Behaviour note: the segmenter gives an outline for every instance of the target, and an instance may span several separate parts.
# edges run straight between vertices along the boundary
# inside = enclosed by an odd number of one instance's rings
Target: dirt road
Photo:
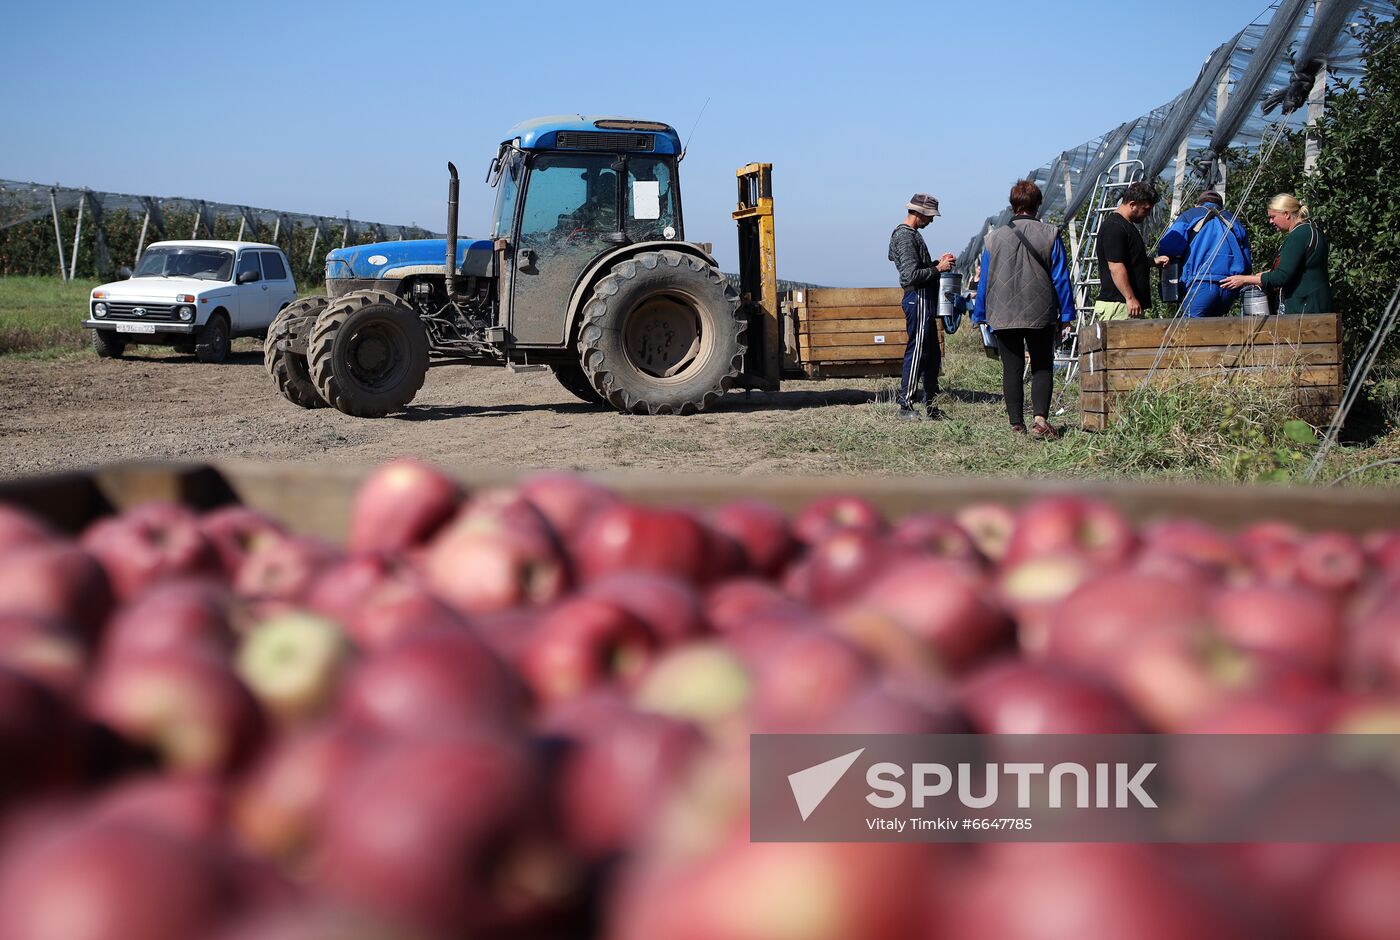
[[[826,472],[831,469],[822,453],[772,453],[764,444],[798,412],[805,418],[863,411],[890,382],[863,380],[804,381],[777,395],[730,393],[713,412],[687,417],[634,417],[577,402],[549,373],[511,374],[502,369],[459,367],[432,368],[424,388],[406,413],[380,420],[356,419],[330,409],[302,410],[280,398],[262,367],[260,349],[244,339],[229,362],[212,366],[157,348],[143,348],[118,361],[81,357],[55,361],[0,360],[0,476],[28,475],[121,460],[245,458],[316,463],[335,461],[371,463],[408,453],[449,464],[597,470],[618,467],[745,473]]]

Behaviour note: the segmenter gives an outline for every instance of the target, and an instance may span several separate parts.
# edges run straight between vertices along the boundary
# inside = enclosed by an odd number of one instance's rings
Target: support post
[[[1174,182],[1170,216],[1174,219],[1180,214],[1184,195],[1189,141],[1190,137],[1189,132],[1181,141],[1177,151]]]
[[[60,278],[66,283],[68,279],[65,261],[64,246],[61,231],[60,218],[56,202],[56,188],[50,187],[51,207],[58,253],[58,263]]]
[[[70,265],[68,279],[70,281],[74,280],[76,275],[76,267],[79,245],[82,229],[84,206],[86,202],[86,192],[80,195],[78,206],[78,212],[71,258],[69,260]]]
[[[308,257],[307,265],[309,270],[314,264],[317,246],[322,225],[321,219],[317,219],[316,226],[313,233],[313,240]]]
[[[1131,151],[1131,135],[1123,141],[1118,157],[1119,167],[1119,182],[1123,183],[1127,182],[1127,167],[1126,163],[1129,158]]]
[[[349,220],[348,211],[342,232],[342,242],[340,247],[344,248],[347,246],[349,230],[350,230],[350,220]]]
[[[1070,242],[1070,255],[1075,269],[1072,273],[1072,278],[1078,278],[1079,237],[1077,219],[1067,219]],[[1070,167],[1067,160],[1063,166],[1062,179],[1062,185],[1067,208],[1073,199],[1073,192]]]
[[[243,241],[243,238],[245,230],[246,219],[240,214],[239,227],[235,241]]]
[[[1216,125],[1218,129],[1220,118],[1224,113],[1228,104],[1229,96],[1229,87],[1231,78],[1229,64],[1227,63],[1221,72],[1217,88],[1216,107]],[[1226,188],[1227,168],[1224,158],[1217,156],[1216,169],[1218,176],[1215,187],[1223,199],[1226,198]]]
[[[133,261],[133,267],[138,263],[142,252],[144,248],[145,242],[151,217],[151,210],[147,208],[138,238],[138,243]]]
[[[1304,175],[1314,175],[1320,154],[1320,143],[1316,134],[1316,127],[1325,114],[1326,100],[1326,89],[1328,73],[1325,59],[1316,76],[1307,104],[1307,129],[1304,146]]]
[[[272,244],[278,244],[278,239],[280,235],[280,226],[282,219],[281,212],[275,217],[274,232],[272,238]]]

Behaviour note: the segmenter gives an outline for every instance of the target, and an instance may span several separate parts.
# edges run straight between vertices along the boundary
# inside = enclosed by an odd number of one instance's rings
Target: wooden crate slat
[[[1083,412],[1081,416],[1081,426],[1084,430],[1091,431],[1101,431],[1106,430],[1108,419],[1105,414],[1093,412]]]
[[[808,321],[799,324],[799,333],[810,334],[879,331],[905,331],[906,324],[902,316],[897,318],[873,318]]]
[[[803,358],[815,361],[839,361],[895,359],[902,363],[903,346],[892,347],[888,344],[878,345],[871,344],[863,346],[852,345],[819,347],[805,346],[802,349]],[[892,350],[896,355],[892,356]]]
[[[892,288],[818,288],[805,290],[803,298],[800,302],[811,308],[821,308],[863,306],[898,306],[903,299],[904,291],[896,286]]]
[[[1272,344],[1185,346],[1174,346],[1162,353],[1159,367],[1213,368],[1241,366],[1275,366],[1286,369],[1294,365],[1328,365],[1340,362],[1340,346],[1336,343],[1321,343],[1293,344]],[[1151,369],[1157,359],[1158,348],[1123,348],[1107,350],[1094,357],[1106,369]]]
[[[831,320],[899,319],[903,323],[904,317],[902,309],[897,303],[890,305],[846,305],[818,308],[803,306],[797,308],[800,322],[817,322]]]
[[[902,360],[871,360],[859,362],[809,362],[804,367],[809,378],[858,378],[899,377],[902,369]]]
[[[1194,370],[1158,370],[1148,382],[1153,387],[1171,386],[1187,381],[1219,381],[1234,375],[1243,375],[1266,386],[1279,387],[1294,385],[1301,387],[1339,385],[1341,378],[1341,365],[1309,366],[1298,370],[1286,370],[1267,367],[1249,367],[1237,369],[1214,371],[1202,369]],[[1127,391],[1138,388],[1151,371],[1147,369],[1101,370],[1092,375],[1103,377],[1103,384],[1095,388],[1081,385],[1081,389],[1094,390]]]
[[[901,357],[907,338],[902,330],[898,332],[845,332],[833,334],[814,334],[801,336],[800,341],[803,347],[853,346],[880,346],[898,350]]]
[[[1269,345],[1280,341],[1294,343],[1332,343],[1338,341],[1339,329],[1337,314],[1315,314],[1311,315],[1241,318],[1109,321],[1096,324],[1093,330],[1102,329],[1103,348],[1111,349],[1134,348],[1158,348],[1170,329],[1171,335],[1170,344],[1176,346],[1227,345],[1249,343]]]

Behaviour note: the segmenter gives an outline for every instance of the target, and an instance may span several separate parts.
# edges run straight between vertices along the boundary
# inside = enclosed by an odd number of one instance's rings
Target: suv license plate
[[[122,333],[149,334],[153,334],[157,331],[155,324],[149,323],[119,323],[117,326],[117,332]]]

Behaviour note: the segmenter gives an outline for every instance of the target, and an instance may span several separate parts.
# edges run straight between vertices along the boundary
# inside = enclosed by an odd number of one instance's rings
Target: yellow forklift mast
[[[732,216],[738,226],[738,244],[741,309],[749,320],[747,335],[748,347],[741,384],[746,388],[776,391],[779,387],[783,356],[783,334],[779,308],[772,184],[772,163],[752,163],[737,169],[738,203]]]

